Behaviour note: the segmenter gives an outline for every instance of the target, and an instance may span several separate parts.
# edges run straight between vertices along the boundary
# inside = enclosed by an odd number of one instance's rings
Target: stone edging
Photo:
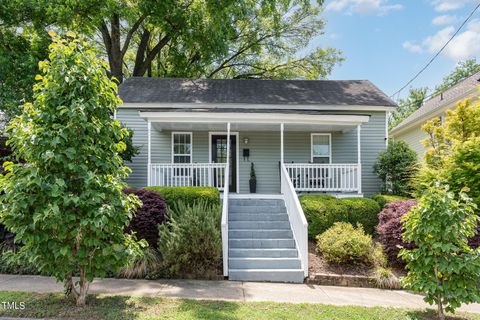
[[[372,277],[355,275],[342,275],[338,274],[318,273],[313,273],[304,281],[308,284],[335,286],[357,287],[372,288],[377,288],[376,282]]]

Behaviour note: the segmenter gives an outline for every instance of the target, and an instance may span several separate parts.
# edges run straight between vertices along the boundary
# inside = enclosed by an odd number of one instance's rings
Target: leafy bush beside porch
[[[334,225],[335,222],[347,222],[353,225],[360,223],[363,227],[366,233],[373,234],[378,223],[378,215],[381,209],[377,202],[371,199],[365,198],[346,198],[338,199],[334,197],[326,195],[312,195],[308,194],[299,197],[301,205],[303,209],[308,222],[308,233],[310,239],[314,239],[317,235],[322,233]]]
[[[200,200],[206,201],[208,205],[220,205],[220,194],[217,188],[211,187],[160,187],[157,186],[153,187],[146,187],[145,189],[157,192],[164,198],[168,206],[171,207],[175,205],[180,201],[187,205],[191,206],[196,202]]]

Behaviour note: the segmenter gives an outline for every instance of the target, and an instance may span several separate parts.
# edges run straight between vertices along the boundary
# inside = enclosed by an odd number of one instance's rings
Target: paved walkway
[[[356,288],[294,284],[267,283],[224,281],[180,280],[138,280],[116,279],[97,279],[91,284],[89,293],[137,296],[166,297],[207,300],[247,301],[261,301],[303,303],[315,303],[335,305],[354,305],[371,307],[375,306],[407,308],[424,308],[429,306],[423,301],[421,296],[398,290],[393,291],[367,288]],[[51,277],[6,275],[0,274],[0,291],[63,292],[63,285]],[[480,304],[473,304],[462,307],[461,311],[480,313]]]

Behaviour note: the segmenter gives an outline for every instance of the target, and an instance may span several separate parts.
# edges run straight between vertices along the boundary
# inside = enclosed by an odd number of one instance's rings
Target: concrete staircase
[[[229,279],[243,281],[261,281],[302,283],[304,279],[304,273],[302,269],[284,202],[282,199],[229,199]]]

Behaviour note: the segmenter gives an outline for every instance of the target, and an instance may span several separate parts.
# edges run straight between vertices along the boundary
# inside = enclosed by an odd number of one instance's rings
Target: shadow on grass
[[[409,311],[407,312],[407,316],[412,320],[434,320],[438,319],[436,316],[437,314],[435,310],[431,309],[428,309],[424,310],[415,310]],[[455,316],[451,315],[447,315],[446,319],[449,320],[467,320],[472,318],[463,317],[462,315],[457,315]]]
[[[178,311],[185,314],[190,316],[194,319],[203,319],[207,320],[212,319],[236,320],[243,319],[234,313],[239,307],[238,303],[223,301],[209,301],[203,300],[199,301],[195,300],[183,300],[178,307]]]

